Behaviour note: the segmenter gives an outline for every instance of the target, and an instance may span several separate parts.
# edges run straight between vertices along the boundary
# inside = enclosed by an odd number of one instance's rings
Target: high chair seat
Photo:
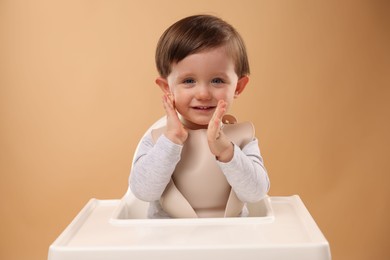
[[[137,199],[129,188],[122,199],[112,200],[105,200],[91,199],[68,226],[51,245],[48,254],[48,260],[96,260],[100,259],[119,260],[135,259],[139,260],[160,259],[174,260],[215,259],[231,260],[242,259],[303,260],[331,260],[329,244],[301,200],[299,196],[267,197],[256,203],[248,204],[249,217],[215,218],[157,219],[147,219],[147,212],[149,203]],[[145,136],[152,129],[164,125],[167,120],[163,116],[146,131]]]

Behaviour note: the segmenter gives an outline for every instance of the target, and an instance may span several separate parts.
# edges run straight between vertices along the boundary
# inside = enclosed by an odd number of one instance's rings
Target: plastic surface
[[[329,245],[325,238],[298,196],[284,197],[267,197],[260,202],[248,205],[249,217],[243,218],[202,218],[180,219],[146,219],[148,203],[137,200],[129,189],[121,200],[103,200],[91,199],[70,224],[54,242],[49,249],[48,260],[124,260],[133,259],[142,260],[146,259],[173,260],[213,259],[234,260],[238,259],[307,260],[331,260]],[[165,124],[166,118],[162,117],[147,130],[145,135],[153,129]]]
[[[103,200],[91,199],[71,223],[49,248],[49,260],[88,260],[107,259],[114,260],[137,259],[221,259],[228,260],[232,259],[315,260],[326,260],[331,259],[329,245],[325,238],[298,196],[284,197],[268,197],[257,203],[249,205],[250,217],[242,218],[146,219],[147,203],[136,199],[129,191],[122,200]]]
[[[270,223],[274,221],[274,215],[271,206],[270,198],[267,197],[257,203],[248,205],[250,213],[249,217],[245,218],[238,217],[232,218],[188,218],[166,219],[147,219],[147,215],[148,203],[135,198],[130,189],[121,201],[119,205],[114,211],[112,216],[109,220],[111,224],[119,226],[146,225],[146,226],[157,225],[169,225],[173,226],[180,225],[219,225],[242,224],[247,224],[252,223],[256,224],[261,223]]]

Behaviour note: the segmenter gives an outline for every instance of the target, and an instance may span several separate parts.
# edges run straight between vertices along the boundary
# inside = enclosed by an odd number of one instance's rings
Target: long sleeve
[[[217,161],[220,167],[224,173],[227,180],[241,201],[246,202],[256,202],[263,198],[269,190],[270,184],[267,172],[264,166],[262,157],[261,157],[257,139],[255,139],[241,149],[236,145],[234,145],[234,154],[233,159],[229,162],[225,163]]]
[[[160,136],[154,145],[151,134],[145,136],[141,142],[136,155],[129,179],[130,188],[136,197],[142,200],[151,202],[154,201],[159,200],[168,183],[175,168],[180,159],[182,146],[172,142],[163,135]]]

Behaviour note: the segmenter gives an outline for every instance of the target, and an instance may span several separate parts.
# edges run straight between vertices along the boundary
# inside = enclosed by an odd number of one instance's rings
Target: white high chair
[[[225,218],[163,219],[147,219],[147,213],[148,203],[137,199],[129,189],[121,200],[103,200],[91,199],[75,218],[49,248],[48,260],[96,260],[100,259],[119,260],[135,259],[139,260],[154,259],[180,260],[185,259],[212,259],[235,260],[241,258],[247,259],[298,260],[331,260],[330,249],[327,241],[300,199],[297,195],[285,197],[267,197],[256,203],[248,204],[249,217]],[[163,116],[146,131],[145,136],[153,129],[164,125],[167,120]]]

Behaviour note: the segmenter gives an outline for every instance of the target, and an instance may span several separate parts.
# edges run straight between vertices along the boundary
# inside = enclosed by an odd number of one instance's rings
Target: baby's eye
[[[185,84],[194,84],[195,82],[195,80],[190,78],[186,79],[184,79],[183,82]]]
[[[220,78],[216,78],[212,80],[212,83],[217,84],[221,84],[225,82]]]

